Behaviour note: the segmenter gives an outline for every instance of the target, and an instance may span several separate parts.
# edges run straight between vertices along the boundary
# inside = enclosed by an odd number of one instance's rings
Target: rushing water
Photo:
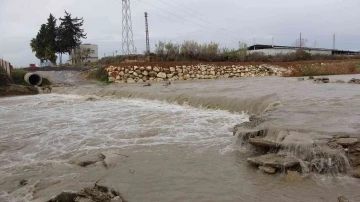
[[[283,175],[265,175],[246,163],[246,159],[250,154],[239,150],[231,131],[234,125],[248,120],[248,115],[241,112],[256,113],[267,112],[275,125],[280,125],[281,121],[288,120],[282,124],[287,127],[306,127],[326,132],[335,130],[351,132],[358,131],[358,112],[354,110],[360,102],[352,102],[360,99],[356,92],[357,86],[346,84],[314,84],[308,81],[301,83],[293,79],[273,78],[242,79],[176,83],[168,89],[159,84],[146,88],[139,85],[107,86],[88,85],[54,89],[58,93],[69,93],[73,95],[56,94],[0,98],[0,201],[44,201],[64,190],[78,190],[99,180],[120,191],[128,201],[302,201],[336,201],[337,195],[344,195],[355,201],[360,201],[359,180],[345,176],[314,175],[301,182],[286,182]],[[109,169],[97,164],[86,167],[81,167],[70,163],[75,157],[114,149],[126,157]],[[28,184],[22,187],[18,185],[21,179],[28,179]]]

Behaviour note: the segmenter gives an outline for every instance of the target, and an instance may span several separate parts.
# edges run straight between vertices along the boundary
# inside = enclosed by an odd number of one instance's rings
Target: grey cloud
[[[304,0],[300,1],[278,0],[180,0],[131,0],[134,39],[138,52],[142,52],[145,48],[144,13],[146,10],[149,14],[150,38],[152,50],[158,40],[171,40],[175,42],[180,42],[184,40],[196,40],[200,42],[207,42],[214,41],[230,48],[237,47],[238,40],[252,45],[254,36],[257,43],[270,43],[273,36],[277,45],[290,45],[298,38],[300,31],[309,41],[308,45],[312,45],[316,39],[319,46],[329,48],[332,44],[332,33],[337,33],[337,48],[356,50],[360,50],[360,29],[357,25],[360,14],[357,10],[360,6],[360,0]],[[56,17],[62,17],[65,9],[75,16],[84,17],[85,21],[84,28],[89,37],[82,42],[99,44],[100,56],[109,55],[116,50],[121,53],[121,28],[122,24],[121,7],[121,0],[36,0],[32,1],[18,0],[0,0],[0,55],[16,65],[26,65],[37,61],[30,49],[29,42],[36,34],[41,24],[46,22],[49,13],[53,13]]]

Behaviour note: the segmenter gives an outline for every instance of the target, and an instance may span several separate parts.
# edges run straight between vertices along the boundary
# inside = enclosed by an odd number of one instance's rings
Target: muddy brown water
[[[305,137],[300,137],[297,141],[315,140],[338,133],[349,133],[355,135],[359,134],[360,106],[360,85],[330,83],[326,84],[317,84],[307,80],[301,82],[294,78],[284,78],[274,77],[174,82],[166,88],[162,83],[155,83],[149,87],[144,87],[140,84],[124,85],[102,85],[78,82],[72,72],[63,74],[73,86],[55,88],[52,94],[21,97],[0,98],[0,116],[0,201],[44,201],[64,190],[77,190],[92,185],[99,180],[103,183],[116,189],[129,201],[335,201],[339,195],[344,195],[353,201],[360,201],[360,180],[341,174],[336,175],[312,173],[304,177],[302,182],[286,182],[284,174],[270,175],[264,174],[248,164],[245,159],[253,154],[237,144],[236,137],[232,136],[232,127],[236,124],[248,121],[249,114],[262,114],[267,120],[267,124],[278,128],[302,129],[321,132],[320,136],[310,134]],[[86,156],[108,151],[116,153],[115,157],[109,162],[107,169],[101,162],[84,167],[72,164],[71,160],[80,156]],[[360,75],[330,76],[331,82],[340,79],[347,81]],[[29,183],[24,186],[18,185],[21,179],[26,179]]]

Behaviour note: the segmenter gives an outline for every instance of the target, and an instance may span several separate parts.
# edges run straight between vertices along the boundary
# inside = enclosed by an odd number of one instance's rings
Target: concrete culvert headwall
[[[39,75],[35,73],[28,73],[26,74],[25,74],[24,78],[25,82],[26,82],[31,85],[35,85],[37,86],[41,85],[42,81],[42,77]]]

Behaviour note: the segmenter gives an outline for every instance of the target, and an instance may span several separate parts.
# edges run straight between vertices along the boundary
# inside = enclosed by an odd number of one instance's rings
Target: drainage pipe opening
[[[42,81],[42,77],[39,75],[35,73],[28,73],[26,74],[25,74],[24,78],[25,82],[26,82],[31,85],[35,85],[37,86],[41,85]]]

